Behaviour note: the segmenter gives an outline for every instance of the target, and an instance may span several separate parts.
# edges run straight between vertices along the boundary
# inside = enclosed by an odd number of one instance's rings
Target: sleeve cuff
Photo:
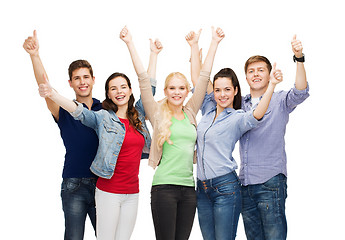
[[[294,94],[299,95],[303,95],[309,93],[309,84],[307,81],[307,86],[306,88],[302,90],[298,90],[296,87],[295,85],[293,89]]]
[[[80,103],[75,100],[73,100],[76,104],[77,105],[77,109],[73,112],[70,113],[72,117],[77,118],[82,114],[84,106],[83,108],[83,104]]]
[[[143,72],[143,73],[138,74],[138,77],[139,81],[144,79],[147,78],[148,78],[148,73],[147,72]]]
[[[200,76],[207,77],[209,79],[210,78],[210,74],[212,73],[205,71],[201,71],[200,74]]]
[[[151,86],[156,87],[157,83],[157,80],[153,78],[150,78],[150,80]]]

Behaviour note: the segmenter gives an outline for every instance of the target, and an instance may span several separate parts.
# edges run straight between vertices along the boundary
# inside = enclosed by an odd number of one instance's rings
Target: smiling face
[[[166,86],[164,90],[165,96],[167,97],[168,103],[174,106],[182,106],[185,99],[188,95],[189,91],[186,79],[178,75],[175,75],[166,81]]]
[[[107,94],[108,98],[116,105],[119,107],[123,106],[127,106],[128,104],[129,99],[132,93],[132,89],[130,89],[126,80],[124,77],[118,76],[109,81],[109,84]]]
[[[234,98],[238,92],[237,86],[235,89],[232,82],[230,78],[226,77],[220,77],[215,80],[214,85],[214,98],[217,103],[217,108],[221,110],[221,111],[225,109],[226,108],[233,108]]]
[[[250,87],[251,91],[260,92],[264,91],[263,92],[267,89],[270,77],[270,73],[266,63],[261,61],[259,62],[255,62],[248,65],[246,73],[246,79]]]
[[[75,92],[77,99],[81,97],[83,98],[91,96],[92,90],[94,83],[94,77],[92,77],[88,68],[79,68],[75,70],[72,73],[71,79],[69,81],[70,86]]]

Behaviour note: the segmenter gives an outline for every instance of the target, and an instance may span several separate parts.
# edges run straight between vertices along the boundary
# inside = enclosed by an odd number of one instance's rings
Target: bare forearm
[[[203,65],[202,66],[202,70],[200,71],[211,72],[214,60],[218,45],[218,42],[214,40],[212,40],[210,46],[205,60]]]
[[[156,71],[157,59],[157,55],[158,57],[157,53],[151,52],[150,54],[149,65],[147,71],[148,74],[151,79],[156,79]]]
[[[142,63],[134,45],[133,41],[129,41],[131,42],[127,43],[127,46],[130,53],[133,64],[134,67],[137,75],[142,74],[140,73],[146,72],[146,71]]]
[[[51,96],[48,98],[50,99],[56,103],[58,105],[64,109],[69,112],[73,112],[76,111],[77,107],[76,103],[71,100],[64,97],[54,90],[53,89]]]
[[[194,88],[196,86],[198,78],[199,78],[201,66],[200,59],[200,54],[198,44],[193,44],[191,47],[191,80]]]
[[[45,82],[43,75],[47,76],[47,75],[42,62],[39,55],[38,54],[36,55],[30,55],[30,56],[32,63],[33,68],[36,81],[38,85]]]
[[[254,111],[253,112],[254,117],[258,120],[259,120],[263,117],[267,110],[270,103],[271,98],[274,92],[275,86],[277,85],[269,83],[269,85],[266,91],[260,101],[258,105]]]
[[[301,90],[303,90],[307,88],[307,81],[305,67],[304,68],[304,63],[301,62],[297,62],[296,70],[296,74],[295,85],[296,89]]]

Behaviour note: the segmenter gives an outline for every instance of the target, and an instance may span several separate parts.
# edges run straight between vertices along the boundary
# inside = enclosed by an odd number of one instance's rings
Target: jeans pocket
[[[236,180],[237,181],[227,182],[217,186],[214,186],[216,192],[221,195],[232,195],[236,194],[236,192],[240,191],[240,185],[238,181]]]
[[[66,178],[68,179],[64,179],[62,185],[61,191],[68,192],[75,192],[79,188],[81,183],[81,179],[75,178]]]
[[[286,188],[286,177],[284,175],[280,174],[276,175],[278,176],[273,177],[264,183],[262,185],[263,188],[267,190],[274,191],[279,191],[279,189]]]

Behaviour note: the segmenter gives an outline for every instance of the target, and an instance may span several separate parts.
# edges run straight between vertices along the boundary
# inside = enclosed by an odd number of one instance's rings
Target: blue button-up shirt
[[[237,165],[232,155],[236,143],[244,133],[256,126],[259,121],[254,118],[252,111],[245,112],[242,110],[235,110],[232,108],[227,108],[223,110],[215,120],[214,120],[216,113],[216,104],[213,100],[213,94],[211,94],[206,96],[202,107],[203,116],[197,128],[197,179],[202,180],[210,179],[224,175],[237,169]]]
[[[240,151],[241,165],[239,177],[243,185],[256,184],[263,183],[280,173],[287,175],[285,144],[284,138],[287,124],[289,119],[289,114],[295,109],[297,105],[303,102],[309,95],[309,86],[304,90],[298,90],[294,87],[289,91],[283,91],[275,92],[272,97],[268,109],[259,126],[249,131],[242,136],[240,140]],[[251,111],[252,109],[251,98],[249,94],[242,99],[242,109],[245,111]]]

